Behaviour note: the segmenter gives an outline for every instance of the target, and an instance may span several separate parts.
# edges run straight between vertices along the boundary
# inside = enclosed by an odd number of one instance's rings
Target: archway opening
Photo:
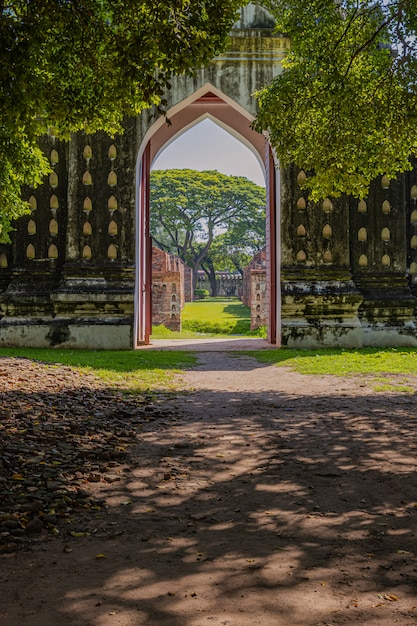
[[[266,291],[266,261],[265,256],[266,220],[265,176],[264,167],[252,150],[211,116],[205,116],[162,148],[151,165],[150,232],[152,239],[152,339],[166,336],[166,330],[175,332],[172,338],[188,324],[200,332],[231,327],[233,317],[223,323],[219,318],[220,310],[225,309],[222,315],[247,314],[251,321],[235,320],[234,332],[259,333],[267,326],[268,312],[264,295]],[[257,268],[258,282],[262,281],[262,305],[256,315],[252,301],[255,296],[251,270]],[[190,322],[184,321],[184,314],[192,315],[198,316]],[[203,312],[209,318],[204,321],[198,317]],[[207,301],[207,296],[216,299]]]
[[[149,223],[150,211],[149,182],[151,169],[172,163],[177,166],[188,165],[179,159],[178,142],[191,142],[197,153],[209,152],[207,148],[195,140],[198,135],[207,130],[207,125],[212,131],[212,138],[226,137],[231,143],[231,151],[248,149],[246,160],[247,171],[256,180],[256,184],[263,183],[267,190],[266,223],[266,246],[268,318],[268,340],[275,344],[279,335],[280,324],[279,315],[280,310],[279,295],[276,288],[278,273],[276,244],[279,240],[279,222],[276,218],[279,201],[277,191],[279,187],[272,154],[266,138],[252,130],[251,125],[252,117],[238,105],[213,88],[206,88],[198,91],[191,97],[172,108],[167,114],[171,124],[166,124],[165,120],[157,120],[148,131],[142,144],[138,161],[137,214],[137,267],[135,332],[136,346],[149,342],[151,327],[152,242]],[[196,168],[194,159],[192,169],[203,170],[207,168],[220,170],[222,159],[216,159],[216,142],[213,152],[214,167],[206,160],[201,159],[201,165]],[[225,157],[228,164],[227,173],[233,175],[244,175],[244,171],[233,171],[233,156]],[[179,162],[167,161],[170,152],[178,157]],[[187,150],[180,151],[187,156]],[[220,151],[217,144],[217,157]]]

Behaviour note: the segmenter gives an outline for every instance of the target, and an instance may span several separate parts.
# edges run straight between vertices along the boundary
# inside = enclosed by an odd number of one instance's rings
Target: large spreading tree
[[[100,129],[112,133],[120,132],[123,116],[139,114],[144,108],[154,105],[164,108],[163,93],[172,75],[188,72],[214,57],[224,45],[230,28],[236,17],[236,8],[243,3],[235,0],[85,0],[0,0],[0,241],[7,241],[12,221],[27,209],[20,192],[22,185],[40,183],[48,170],[48,164],[37,144],[37,138],[53,126],[56,136],[67,138],[71,132],[81,130],[92,132]]]
[[[346,192],[361,197],[367,194],[370,181],[379,175],[387,174],[390,179],[410,168],[410,159],[417,151],[417,0],[284,0],[265,0],[262,4],[270,10],[276,19],[277,29],[290,37],[291,49],[285,61],[285,69],[273,82],[258,93],[260,112],[256,125],[259,130],[268,129],[271,141],[283,165],[293,163],[310,172],[307,185],[311,187],[314,199]]]
[[[237,248],[254,252],[264,245],[266,194],[265,189],[244,177],[236,176],[228,176],[217,171],[199,171],[184,169],[156,170],[151,173],[150,190],[150,211],[151,233],[155,242],[161,249],[179,256],[194,271],[194,288],[197,280],[197,272],[206,260],[205,266],[215,265],[216,253],[218,260],[224,259],[228,245],[231,255],[230,264],[232,264],[232,251]],[[218,251],[219,238],[223,239],[222,257]]]

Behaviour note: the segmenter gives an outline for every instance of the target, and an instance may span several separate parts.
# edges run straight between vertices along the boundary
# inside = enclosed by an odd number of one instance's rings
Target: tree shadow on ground
[[[208,623],[287,626],[327,624],[412,624],[416,614],[416,580],[415,539],[417,528],[416,423],[416,398],[408,396],[363,395],[296,397],[280,393],[248,393],[222,393],[221,407],[215,394],[190,393],[185,400],[174,396],[160,405],[156,413],[146,411],[132,427],[138,434],[128,463],[119,470],[118,480],[87,485],[98,499],[105,498],[108,509],[77,515],[59,539],[36,543],[4,562],[0,614],[8,626],[44,624],[99,626],[116,623],[152,626],[199,626]],[[33,406],[39,398],[34,392],[4,397],[4,406],[13,411],[13,404]],[[48,392],[51,406],[68,405],[68,394]],[[101,401],[100,410],[106,418],[118,406]],[[73,402],[83,402],[88,391],[81,388],[74,391]],[[87,527],[90,536],[74,537],[69,532],[82,533]],[[182,403],[186,401],[189,408],[182,413]]]

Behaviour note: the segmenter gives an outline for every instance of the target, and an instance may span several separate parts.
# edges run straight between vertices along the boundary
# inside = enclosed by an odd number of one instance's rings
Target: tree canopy
[[[371,179],[384,174],[391,178],[410,168],[410,157],[417,152],[417,0],[267,0],[263,3],[277,20],[277,29],[290,37],[291,50],[284,62],[285,69],[271,84],[258,92],[260,111],[256,124],[257,130],[268,129],[271,141],[282,164],[294,163],[310,173],[306,184],[311,188],[313,199],[346,192],[361,197],[366,196]]]
[[[233,248],[255,251],[264,245],[266,196],[263,188],[244,177],[227,175],[214,171],[175,170],[156,170],[151,173],[150,189],[151,193],[150,210],[151,233],[156,244],[165,251],[178,255],[185,263],[193,268],[195,281],[199,267],[213,250],[212,263],[222,258],[218,250],[219,238],[224,242],[222,253],[228,246],[232,254]]]
[[[0,240],[7,241],[12,221],[28,207],[20,198],[21,185],[40,183],[49,166],[35,140],[52,126],[57,137],[67,138],[71,132],[81,130],[92,132],[99,130],[115,133],[121,130],[121,124],[125,115],[135,115],[152,104],[164,108],[163,92],[173,75],[188,72],[214,57],[223,46],[240,2],[236,0],[108,0],[0,0],[0,229]]]

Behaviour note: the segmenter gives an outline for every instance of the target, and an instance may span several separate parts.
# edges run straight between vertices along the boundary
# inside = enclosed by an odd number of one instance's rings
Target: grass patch
[[[244,305],[236,298],[208,298],[186,304],[183,310],[182,317],[182,325],[184,330],[195,332],[228,335],[235,335],[245,334],[250,331],[250,308]]]
[[[399,391],[410,392],[415,390],[405,381],[394,381],[388,376],[399,375],[405,375],[417,376],[417,348],[389,348],[385,349],[373,348],[365,348],[358,350],[289,350],[285,349],[258,351],[252,351],[245,353],[254,357],[260,362],[272,364],[279,366],[289,366],[301,374],[314,375],[322,375],[349,376],[368,375],[373,377],[374,382],[379,383],[375,387],[375,391]]]
[[[226,337],[234,335],[266,337],[266,329],[262,328],[255,331],[250,331],[250,308],[244,305],[236,298],[208,298],[186,304],[182,312],[182,332],[171,331],[162,326],[152,327],[152,337],[156,339],[160,338],[173,339],[193,339],[214,337]]]
[[[126,351],[117,351],[67,350],[26,348],[0,348],[0,357],[23,357],[33,360],[54,364],[58,367],[61,365],[70,366],[81,372],[90,372],[96,375],[111,386],[131,392],[170,390],[177,388],[176,375],[196,364],[196,358],[193,354],[177,351],[153,351],[148,350]]]

